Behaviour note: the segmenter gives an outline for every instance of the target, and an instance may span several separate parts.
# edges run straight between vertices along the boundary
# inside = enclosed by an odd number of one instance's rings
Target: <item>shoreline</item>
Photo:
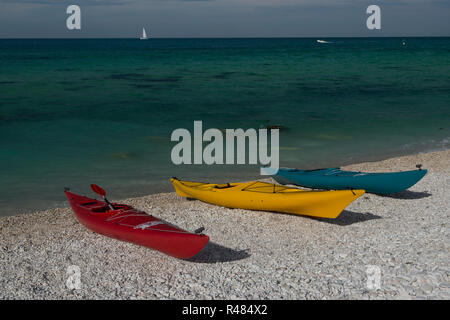
[[[358,160],[351,161],[347,164],[340,165],[341,168],[345,170],[355,170],[371,172],[396,171],[404,171],[416,169],[415,165],[420,163],[421,155],[436,154],[450,150],[450,149],[433,149],[430,151],[418,151],[413,153],[402,155],[398,155],[386,158],[384,157],[374,157],[373,160],[367,160],[359,163]],[[62,200],[67,206],[60,206],[58,205],[45,208],[41,208],[37,210],[32,210],[24,208],[14,210],[13,212],[9,211],[3,215],[0,211],[0,219],[13,216],[32,214],[39,212],[55,209],[60,209],[67,208],[68,204],[66,200]],[[133,195],[117,199],[117,202],[154,195],[161,193],[169,193],[174,191],[170,183],[170,191],[151,189],[140,195]],[[253,175],[255,176],[250,176],[245,180],[241,181],[228,181],[230,182],[240,182],[252,180],[263,180],[276,183],[274,180],[267,176]],[[402,161],[406,164],[399,167],[399,163],[395,163],[393,167],[388,166],[380,167],[381,163],[387,162],[393,164],[398,159],[404,159],[402,158],[408,159]],[[415,158],[417,158],[419,162],[413,163]],[[432,164],[436,166],[438,164],[434,163]],[[409,163],[409,159],[413,161]],[[426,169],[425,165],[423,168]]]
[[[188,260],[179,260],[150,249],[108,238],[88,230],[77,221],[70,208],[56,208],[0,218],[0,256],[2,271],[0,275],[0,299],[324,299],[450,299],[448,259],[450,250],[448,228],[450,200],[446,191],[450,174],[450,149],[442,151],[423,153],[344,166],[345,170],[380,171],[414,170],[416,164],[421,163],[429,172],[421,181],[409,190],[390,196],[367,194],[356,200],[336,220],[311,218],[303,216],[223,208],[196,201],[186,201],[173,193],[159,193],[116,201],[127,203],[187,230],[205,226],[204,233],[210,236],[210,242],[200,254]],[[379,289],[367,288],[367,266],[377,266],[381,272],[381,284]],[[78,267],[81,274],[81,288],[77,290],[67,288],[68,270],[72,266]]]

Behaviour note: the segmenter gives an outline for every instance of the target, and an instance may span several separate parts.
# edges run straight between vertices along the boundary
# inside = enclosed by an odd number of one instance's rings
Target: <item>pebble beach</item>
[[[203,226],[211,242],[196,256],[187,260],[179,260],[153,250],[99,235],[87,229],[77,221],[69,207],[0,218],[0,299],[450,299],[449,265],[450,249],[449,232],[450,198],[447,191],[450,185],[450,149],[389,159],[382,161],[350,165],[343,169],[377,172],[388,171],[413,170],[418,162],[430,171],[420,182],[407,191],[388,196],[365,194],[354,202],[336,219],[311,218],[304,216],[223,208],[198,201],[189,201],[172,193],[160,193],[132,199],[110,199],[129,204],[190,231]],[[73,270],[77,271],[80,277],[75,287],[72,282]]]

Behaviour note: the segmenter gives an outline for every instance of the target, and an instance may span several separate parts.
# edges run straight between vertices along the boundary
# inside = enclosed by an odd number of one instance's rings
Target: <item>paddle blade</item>
[[[91,189],[96,193],[103,197],[107,196],[106,195],[106,191],[97,185],[95,184],[91,184]]]

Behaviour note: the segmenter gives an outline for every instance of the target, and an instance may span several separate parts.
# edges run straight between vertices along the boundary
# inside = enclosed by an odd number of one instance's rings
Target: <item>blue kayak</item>
[[[408,189],[424,177],[428,170],[422,170],[419,165],[419,170],[406,171],[402,172],[374,173],[370,173],[347,171],[340,170],[340,168],[333,168],[310,170],[304,170],[284,168],[280,168],[276,174],[272,176],[279,184],[290,184],[297,185],[314,189],[339,190],[348,189],[363,189],[370,193],[383,194],[387,194],[396,193]]]

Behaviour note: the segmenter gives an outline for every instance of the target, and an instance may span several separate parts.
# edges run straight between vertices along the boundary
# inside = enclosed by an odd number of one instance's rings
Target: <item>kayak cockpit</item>
[[[98,213],[102,213],[112,210],[106,205],[102,205],[104,206],[99,206],[91,208],[89,209],[93,212]]]
[[[82,206],[88,207],[94,205],[98,204],[98,201],[90,201],[92,202],[88,202],[80,204]]]
[[[107,212],[112,211],[108,204],[98,201],[89,201],[82,203],[78,204],[78,206],[83,207],[87,209],[93,213],[103,213]],[[130,206],[124,205],[116,205],[118,204],[114,205],[114,211],[119,210],[126,210],[131,208]]]
[[[218,184],[214,186],[214,188],[219,189],[227,189],[232,188],[237,186],[239,184],[233,184],[228,183],[224,184]]]

